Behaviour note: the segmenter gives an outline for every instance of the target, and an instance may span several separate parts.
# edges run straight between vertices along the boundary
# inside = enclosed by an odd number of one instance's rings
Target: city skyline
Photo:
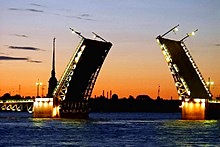
[[[160,96],[164,98],[178,98],[176,89],[171,75],[159,46],[156,41],[157,36],[164,33],[175,25],[180,24],[179,30],[176,34],[171,33],[166,36],[169,38],[180,40],[188,33],[198,28],[199,30],[196,35],[190,38],[187,38],[185,42],[201,72],[206,81],[210,77],[215,83],[211,89],[214,96],[220,95],[220,57],[220,44],[219,40],[220,32],[219,28],[220,22],[220,2],[216,0],[211,2],[206,0],[186,1],[144,1],[140,0],[136,1],[103,1],[97,0],[93,1],[89,0],[83,1],[36,1],[32,0],[28,1],[11,0],[9,1],[1,1],[0,9],[1,11],[0,18],[1,24],[0,29],[1,33],[0,38],[0,65],[1,69],[0,86],[0,96],[8,92],[15,94],[20,91],[20,95],[32,96],[36,96],[36,83],[38,79],[45,85],[48,85],[51,69],[52,47],[52,39],[56,37],[56,76],[58,80],[61,76],[80,39],[77,35],[71,33],[69,26],[80,32],[86,37],[91,38],[94,31],[108,41],[113,43],[112,48],[105,60],[95,85],[92,96],[97,95],[102,95],[103,90],[118,94],[121,97],[136,96],[142,94],[146,94],[155,99],[158,94],[158,86],[160,86]],[[47,86],[45,86],[44,96],[47,94]]]

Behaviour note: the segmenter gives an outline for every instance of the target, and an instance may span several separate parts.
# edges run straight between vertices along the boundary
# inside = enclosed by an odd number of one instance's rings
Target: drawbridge
[[[177,31],[177,27],[180,25],[177,25],[166,33],[162,35],[159,35],[156,39],[160,46],[162,52],[164,56],[171,73],[172,77],[173,77],[176,89],[179,96],[179,99],[182,100],[182,118],[185,119],[205,119],[209,110],[207,109],[211,103],[212,99],[212,95],[203,77],[191,55],[184,42],[185,41],[183,40],[192,35],[194,35],[196,30],[185,37],[179,41],[166,38],[164,36],[173,31]]]
[[[58,83],[53,92],[53,104],[52,117],[57,117],[80,118],[84,118],[88,117],[88,110],[89,112],[88,103],[88,99],[91,95],[97,78],[104,61],[113,43],[108,42],[98,35],[93,32],[94,36],[100,40],[90,39],[86,38],[79,33],[74,30],[70,28],[72,32],[77,34],[81,39],[77,47],[75,52],[71,58],[64,71]]]
[[[175,84],[180,100],[186,100],[184,99],[194,98],[209,99],[211,98],[211,94],[207,86],[206,85],[205,81],[195,62],[190,54],[190,53],[183,41],[177,41],[164,38],[160,37],[157,37],[158,41],[161,47],[162,52],[164,55],[174,80]]]

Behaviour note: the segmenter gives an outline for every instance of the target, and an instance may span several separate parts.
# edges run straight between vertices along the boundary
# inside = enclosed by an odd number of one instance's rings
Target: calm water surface
[[[220,122],[216,120],[193,121],[181,120],[181,113],[90,113],[90,119],[86,120],[56,119],[46,119],[32,118],[31,114],[20,112],[0,112],[0,146],[151,146],[157,147],[158,146],[220,146]]]

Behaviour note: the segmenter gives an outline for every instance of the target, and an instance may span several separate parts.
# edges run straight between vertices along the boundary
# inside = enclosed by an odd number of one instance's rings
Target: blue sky
[[[183,38],[185,34],[199,28],[196,36],[186,40],[186,44],[190,50],[192,55],[205,79],[211,77],[216,83],[214,91],[215,95],[220,94],[220,75],[220,65],[216,64],[220,62],[220,48],[220,28],[220,1],[216,0],[186,0],[182,1],[178,0],[156,0],[152,1],[148,0],[82,0],[84,1],[71,0],[0,0],[0,32],[0,56],[21,57],[31,59],[31,61],[39,61],[41,62],[9,61],[1,60],[0,65],[1,69],[6,69],[6,72],[11,71],[11,77],[15,71],[23,75],[22,71],[34,71],[31,73],[27,72],[31,79],[26,81],[31,85],[26,87],[34,87],[33,83],[39,78],[46,84],[50,76],[51,52],[52,38],[57,37],[57,63],[56,67],[58,80],[61,75],[79,40],[78,36],[71,34],[69,28],[72,27],[88,38],[92,37],[92,30],[107,40],[112,42],[113,46],[102,68],[95,87],[93,95],[98,95],[102,93],[102,89],[108,90],[112,90],[117,93],[122,97],[130,95],[144,94],[148,94],[153,97],[157,97],[157,86],[161,85],[161,97],[177,96],[171,75],[158,45],[155,39],[158,35],[164,33],[175,25],[180,24],[179,31],[177,34],[169,34],[167,37],[179,40]],[[24,85],[21,91],[25,91],[25,85],[22,80],[15,80],[11,81],[5,77],[6,73],[1,75],[0,93],[5,93],[8,89],[4,88],[4,84],[10,85],[6,88],[13,87],[15,90],[18,84]],[[22,50],[12,50],[8,46],[29,47],[39,48],[41,50]]]

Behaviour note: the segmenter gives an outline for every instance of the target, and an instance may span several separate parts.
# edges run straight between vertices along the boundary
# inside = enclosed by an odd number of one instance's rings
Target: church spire
[[[52,62],[52,66],[51,77],[55,77],[55,42],[56,38],[53,38],[53,51]]]
[[[52,67],[51,76],[49,80],[48,92],[47,97],[53,97],[53,92],[57,84],[57,80],[55,76],[55,42],[56,38],[53,38],[53,43],[52,58]]]

